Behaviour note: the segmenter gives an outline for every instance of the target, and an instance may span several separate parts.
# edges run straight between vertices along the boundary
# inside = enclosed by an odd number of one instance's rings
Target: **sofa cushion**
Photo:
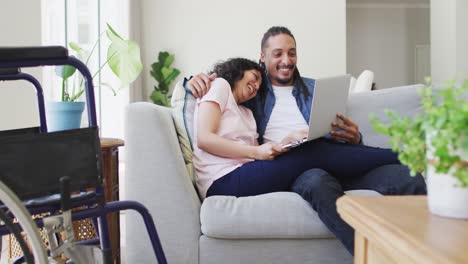
[[[276,192],[255,196],[237,198],[233,196],[212,196],[205,199],[202,205],[200,217],[202,233],[209,237],[224,238],[248,239],[255,238],[309,238],[313,237],[322,238],[334,237],[320,220],[315,212],[308,203],[297,194],[290,192]]]
[[[184,160],[190,177],[193,183],[195,183],[195,173],[192,160],[193,150],[192,142],[193,128],[193,121],[194,111],[196,103],[196,98],[192,95],[186,92],[183,86],[183,81],[179,81],[175,86],[172,96],[171,101],[171,105],[172,107],[171,112],[173,119]]]
[[[253,239],[288,238],[333,238],[333,235],[322,222],[313,208],[302,197],[295,193],[291,192],[276,192],[261,195],[237,198],[233,196],[212,196],[205,199],[202,205],[200,215],[202,233],[209,237],[228,239]],[[354,191],[361,195],[379,195],[376,192],[367,190]]]

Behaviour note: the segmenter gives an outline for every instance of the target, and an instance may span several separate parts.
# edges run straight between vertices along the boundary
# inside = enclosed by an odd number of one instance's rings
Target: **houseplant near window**
[[[85,51],[77,44],[71,41],[69,44],[70,49],[76,52],[77,56],[87,65],[104,33],[111,42],[107,50],[107,56],[106,60],[93,75],[94,79],[107,64],[114,74],[121,82],[121,87],[125,86],[133,82],[142,71],[142,66],[139,45],[134,41],[124,39],[107,23],[107,30],[102,33],[92,48],[90,52]],[[76,69],[71,66],[61,66],[56,68],[56,74],[62,78],[61,102],[48,103],[48,125],[49,131],[53,131],[78,128],[81,122],[81,115],[84,109],[84,102],[76,102],[85,91],[83,80],[79,80],[79,84],[74,84],[67,85],[67,80],[74,75]],[[115,90],[109,85],[105,83],[101,83],[94,86],[96,87],[105,86],[111,89],[115,94]]]
[[[158,85],[154,86],[154,90],[150,96],[150,99],[156,104],[164,106],[170,106],[170,97],[169,89],[170,85],[174,80],[180,73],[178,69],[170,67],[174,60],[174,55],[169,53],[165,51],[160,51],[158,57],[158,61],[152,64],[150,73],[153,78],[158,82]]]
[[[386,124],[371,114],[371,123],[377,132],[387,135],[391,138],[391,145],[393,150],[399,153],[399,158],[401,162],[409,167],[413,176],[417,172],[424,172],[427,179],[429,208],[432,213],[444,216],[460,218],[468,218],[468,79],[461,85],[456,85],[455,81],[448,82],[442,89],[434,89],[427,87],[420,90],[423,113],[413,118],[403,117],[392,111],[386,110],[391,122]]]

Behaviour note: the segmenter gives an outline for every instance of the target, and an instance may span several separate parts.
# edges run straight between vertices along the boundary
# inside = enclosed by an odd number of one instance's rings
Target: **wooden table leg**
[[[357,264],[367,264],[368,254],[368,240],[358,232],[355,232],[355,242],[354,263]]]
[[[101,139],[101,146],[103,165],[103,181],[105,198],[106,202],[115,201],[119,201],[119,166],[118,147],[123,145],[123,141],[119,140],[105,139]],[[116,264],[120,264],[121,259],[120,258],[120,216],[119,212],[108,214],[109,235],[114,263]]]

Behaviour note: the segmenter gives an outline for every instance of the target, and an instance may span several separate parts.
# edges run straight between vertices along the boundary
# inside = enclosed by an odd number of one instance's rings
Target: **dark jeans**
[[[306,171],[297,178],[292,187],[292,190],[302,196],[305,200],[309,202],[323,222],[329,229],[345,246],[349,252],[353,255],[354,251],[354,230],[340,218],[336,208],[336,200],[344,194],[344,191],[356,189],[368,189],[376,191],[384,195],[403,195],[426,194],[426,185],[423,177],[419,174],[414,177],[410,177],[409,170],[404,166],[399,164],[380,166],[379,167],[359,177],[351,178],[340,178],[332,176],[326,171],[319,169],[313,169]]]
[[[391,164],[400,164],[397,155],[388,149],[376,148],[367,146],[342,143],[329,139],[321,138],[316,140],[308,142],[285,153],[275,158],[277,159],[270,161],[257,161],[249,162],[217,180],[211,185],[207,192],[207,196],[218,195],[248,196],[280,191],[290,191],[293,183],[299,175],[308,170],[314,168],[319,168],[328,172],[332,175],[341,180],[351,180],[361,177],[370,171],[381,166]]]

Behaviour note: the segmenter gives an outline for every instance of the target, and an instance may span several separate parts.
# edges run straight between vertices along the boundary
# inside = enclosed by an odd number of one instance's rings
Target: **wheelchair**
[[[24,80],[32,83],[36,91],[39,111],[39,126],[28,128],[0,131],[0,221],[0,235],[13,234],[20,244],[24,255],[13,263],[113,263],[108,231],[107,214],[124,210],[136,210],[142,217],[157,261],[161,264],[167,263],[152,216],[143,205],[135,201],[123,201],[105,202],[103,190],[102,168],[99,134],[97,123],[92,77],[87,67],[80,60],[68,55],[68,50],[60,46],[44,46],[40,47],[0,47],[0,81],[11,81]],[[43,90],[39,82],[31,75],[21,72],[21,68],[46,66],[67,65],[75,67],[82,75],[85,83],[86,105],[88,120],[88,127],[61,131],[48,132]],[[96,226],[97,238],[83,241],[75,241],[72,222],[83,219],[92,219]],[[38,228],[45,228],[50,247],[46,249],[38,234]],[[45,214],[49,216],[32,220],[31,214]],[[27,242],[20,232],[26,233]]]

